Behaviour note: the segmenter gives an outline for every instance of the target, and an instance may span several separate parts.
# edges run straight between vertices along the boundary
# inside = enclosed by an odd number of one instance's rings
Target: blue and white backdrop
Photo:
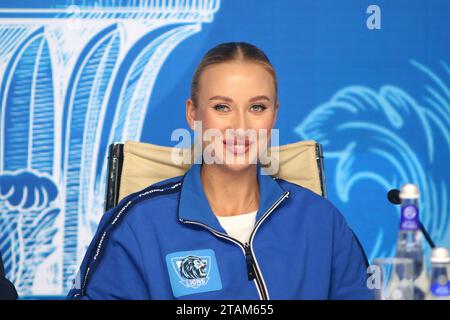
[[[281,145],[303,139],[314,139],[324,144],[329,198],[342,212],[360,239],[370,258],[393,254],[400,212],[386,202],[386,191],[406,182],[418,183],[421,189],[421,218],[437,243],[450,247],[450,210],[449,206],[450,172],[450,1],[362,0],[329,1],[209,0],[0,0],[0,246],[8,278],[13,281],[22,296],[42,296],[66,294],[103,211],[107,145],[113,141],[136,140],[165,145],[176,145],[170,138],[172,130],[185,127],[184,103],[189,94],[189,83],[196,64],[207,50],[222,41],[245,41],[254,43],[267,53],[278,72],[281,107],[277,124]]]

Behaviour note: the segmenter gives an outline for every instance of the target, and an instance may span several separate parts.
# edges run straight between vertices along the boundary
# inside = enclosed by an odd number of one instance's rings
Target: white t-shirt
[[[255,224],[257,211],[252,212],[233,216],[217,216],[218,219],[221,225],[227,233],[230,236],[238,240],[243,243],[248,242],[251,234],[253,230]]]

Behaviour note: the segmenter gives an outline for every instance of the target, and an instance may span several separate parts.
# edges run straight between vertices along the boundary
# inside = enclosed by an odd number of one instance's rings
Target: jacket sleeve
[[[14,300],[18,298],[17,292],[13,284],[5,277],[5,273],[1,256],[1,253],[0,255],[0,300]]]
[[[151,299],[147,289],[140,248],[136,237],[132,229],[126,220],[120,221],[112,229],[110,221],[104,221],[114,217],[105,217],[100,224],[97,233],[89,247],[84,259],[74,287],[69,293],[69,298],[76,299],[98,299],[102,300],[117,299]]]
[[[338,210],[335,210],[333,232],[333,246],[332,269],[330,294],[329,299],[346,300],[354,300],[373,299],[373,292],[367,286],[367,280],[368,276],[367,272],[368,262],[363,249],[359,241],[353,232],[347,224],[344,218]]]

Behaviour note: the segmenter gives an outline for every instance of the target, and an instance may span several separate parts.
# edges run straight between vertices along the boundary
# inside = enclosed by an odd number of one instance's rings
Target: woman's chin
[[[246,170],[253,166],[254,166],[254,164],[248,163],[235,163],[233,164],[224,164],[223,167],[230,171],[237,172],[241,172]]]
[[[251,158],[248,153],[238,155],[234,154],[227,153],[225,158],[223,162],[224,168],[225,166],[228,170],[235,171],[242,171],[254,166],[257,164],[256,157],[254,158],[256,159]]]

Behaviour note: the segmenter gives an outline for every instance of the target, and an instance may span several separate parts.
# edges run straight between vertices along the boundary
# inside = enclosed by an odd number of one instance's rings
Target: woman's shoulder
[[[304,196],[314,198],[318,201],[324,200],[327,201],[326,198],[318,194],[312,190],[306,187],[289,181],[278,177],[274,177],[275,180],[279,183],[281,187],[292,194],[292,193],[296,194],[300,194]]]
[[[327,198],[323,196],[318,194],[310,189],[295,183],[279,178],[274,178],[280,185],[283,189],[290,192],[290,198],[302,205],[308,204],[312,205],[316,207],[320,207],[323,209],[327,209],[327,211],[335,211],[339,213],[339,211]]]
[[[331,225],[337,224],[339,225],[347,223],[345,217],[341,212],[330,200],[325,197],[320,195],[309,189],[300,185],[282,179],[276,178],[278,182],[283,189],[290,192],[289,197],[291,201],[291,205],[289,207],[296,215],[300,212],[302,217],[315,221],[319,221],[322,226],[328,222]]]
[[[105,214],[112,216],[127,216],[126,220],[130,220],[131,216],[136,217],[142,214],[133,212],[137,212],[145,213],[146,216],[153,216],[164,211],[167,212],[177,207],[177,204],[183,176],[175,177],[163,180],[148,186],[136,192],[129,194],[119,201],[119,203]]]
[[[140,190],[127,195],[119,201],[118,206],[123,205],[128,202],[140,202],[167,195],[171,194],[180,190],[181,185],[183,176],[175,177],[159,181],[144,188]]]

